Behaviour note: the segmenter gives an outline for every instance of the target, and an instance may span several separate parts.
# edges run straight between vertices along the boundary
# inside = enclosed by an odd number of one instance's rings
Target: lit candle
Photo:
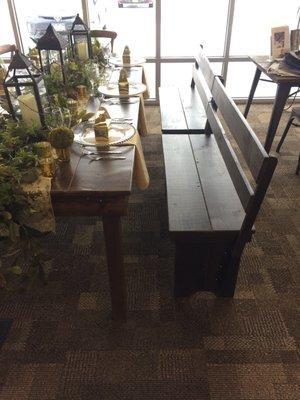
[[[34,125],[37,127],[41,127],[41,122],[35,97],[32,93],[29,93],[18,96],[19,105],[23,121],[28,125]]]
[[[88,50],[87,43],[83,42],[79,42],[81,43],[76,43],[76,51],[79,59],[83,61],[87,60],[88,58]]]

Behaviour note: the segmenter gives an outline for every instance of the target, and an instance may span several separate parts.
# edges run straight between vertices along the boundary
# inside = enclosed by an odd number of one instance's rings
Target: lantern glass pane
[[[45,80],[41,79],[38,84],[38,90],[41,100],[41,101],[43,108],[48,104],[48,100],[47,93],[44,81]]]
[[[75,24],[73,28],[73,31],[85,31],[86,33],[86,30],[84,26],[85,25],[79,24]]]
[[[13,107],[14,113],[17,117],[20,113],[20,109],[18,99],[18,95],[17,91],[15,87],[8,87],[8,90],[10,97],[11,102]]]
[[[86,35],[74,35],[74,49],[76,57],[77,57],[81,60],[86,60],[89,58],[89,54],[88,39]]]

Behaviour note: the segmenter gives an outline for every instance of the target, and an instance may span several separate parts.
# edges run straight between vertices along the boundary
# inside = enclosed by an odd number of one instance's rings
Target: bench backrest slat
[[[231,133],[235,139],[254,179],[257,181],[258,176],[264,160],[268,155],[239,109],[227,93],[225,88],[218,77],[215,77],[212,88],[212,92],[213,98],[225,121]]]
[[[201,50],[196,59],[195,67],[193,71],[193,81],[199,93],[204,105],[210,130],[214,135],[223,158],[241,202],[246,212],[244,221],[241,230],[234,246],[232,256],[237,260],[240,256],[244,246],[249,235],[271,179],[277,163],[277,159],[268,155],[248,123],[236,105],[227,93],[225,88],[219,77],[214,74],[208,60]],[[216,109],[219,110],[230,132],[238,145],[241,152],[256,183],[256,188],[252,188],[240,164],[235,152],[226,136],[225,131],[219,118]]]
[[[206,110],[207,115],[212,131],[217,142],[218,146],[223,158],[241,202],[245,210],[247,208],[250,199],[253,195],[253,190],[237,158],[235,153],[232,148],[230,143],[226,136],[225,132],[219,119],[217,113],[214,109],[210,103]]]
[[[207,83],[209,88],[211,89],[213,84],[215,75],[207,58],[201,50],[196,56],[196,67],[198,67],[201,71]]]
[[[200,69],[197,69],[194,65],[193,70],[193,80],[199,93],[200,97],[204,107],[205,110],[208,104],[208,103],[212,101],[212,95],[211,90],[206,81],[205,78]]]

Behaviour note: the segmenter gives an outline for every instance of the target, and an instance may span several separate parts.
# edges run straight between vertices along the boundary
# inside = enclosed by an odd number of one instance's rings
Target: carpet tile
[[[219,299],[209,293],[198,293],[175,302],[173,298],[173,279],[174,245],[169,239],[163,159],[158,107],[147,107],[146,112],[151,134],[142,138],[143,146],[151,180],[149,189],[142,191],[135,189],[130,199],[128,216],[123,219],[124,254],[128,295],[128,321],[120,326],[112,322],[102,223],[94,218],[58,219],[56,235],[45,237],[45,243],[52,258],[48,284],[24,294],[0,292],[0,400],[234,400],[295,400],[299,398],[299,327],[300,191],[299,178],[294,174],[299,152],[299,128],[292,127],[278,157],[279,163],[256,223],[256,232],[244,252],[236,292],[234,299]],[[263,143],[270,114],[270,105],[254,105],[249,114],[249,121]],[[273,147],[277,144],[290,113],[285,111]]]

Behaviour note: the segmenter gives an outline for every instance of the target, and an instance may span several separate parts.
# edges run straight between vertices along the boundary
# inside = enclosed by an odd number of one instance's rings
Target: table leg
[[[102,218],[104,231],[107,261],[111,294],[112,314],[112,318],[115,320],[126,320],[127,306],[127,293],[126,288],[122,246],[122,238],[121,217],[117,216],[107,217],[106,216]]]
[[[281,116],[285,105],[288,98],[291,86],[290,84],[278,84],[276,94],[275,101],[273,107],[270,121],[264,146],[266,151],[269,153],[272,145]]]
[[[250,107],[251,106],[255,91],[261,75],[261,72],[257,67],[252,84],[249,95],[246,105],[244,113],[244,117],[247,118],[247,117]]]

